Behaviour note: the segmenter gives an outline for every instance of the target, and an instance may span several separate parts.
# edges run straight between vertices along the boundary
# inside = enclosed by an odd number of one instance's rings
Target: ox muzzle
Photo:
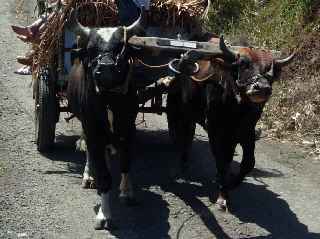
[[[242,92],[254,103],[264,103],[268,101],[272,94],[272,76],[267,73],[265,74],[261,74],[259,73],[247,78],[241,79],[240,73],[238,69],[236,74],[237,75],[236,80],[236,85],[240,92]]]
[[[106,92],[117,87],[121,85],[125,82],[126,78],[126,74],[128,71],[128,63],[124,63],[120,64],[113,56],[111,53],[104,53],[106,54],[100,55],[93,60],[89,65],[90,71],[92,72],[92,76],[96,86],[97,93],[101,93]]]
[[[264,103],[269,100],[270,97],[272,93],[272,88],[271,84],[267,78],[264,76],[259,74],[255,76],[254,76],[252,80],[254,82],[246,86],[246,94],[252,102],[257,103]]]

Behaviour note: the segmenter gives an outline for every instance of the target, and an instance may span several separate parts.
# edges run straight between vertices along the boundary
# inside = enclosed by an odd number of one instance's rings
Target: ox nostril
[[[253,87],[254,90],[260,90],[261,88],[259,84],[254,84]]]

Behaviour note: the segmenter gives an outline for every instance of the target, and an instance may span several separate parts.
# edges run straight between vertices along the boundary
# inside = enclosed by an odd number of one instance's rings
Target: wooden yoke
[[[174,54],[179,54],[184,53],[191,50],[196,52],[202,55],[204,57],[201,59],[208,59],[214,57],[219,57],[224,56],[220,48],[218,43],[206,42],[189,41],[185,40],[174,39],[154,37],[143,37],[133,36],[128,40],[128,44],[134,48],[144,51],[144,50],[159,51],[163,51],[168,52]],[[279,57],[282,53],[279,51],[270,50],[275,58]],[[244,46],[230,46],[231,50],[236,52]]]
[[[153,37],[141,37],[133,36],[128,40],[128,44],[133,47],[139,49],[143,50],[147,50],[164,51],[173,53],[178,54],[184,53],[191,50],[195,51],[201,54],[205,57],[221,56],[222,52],[220,49],[218,44],[214,44],[207,42],[201,42],[181,40],[165,38]]]

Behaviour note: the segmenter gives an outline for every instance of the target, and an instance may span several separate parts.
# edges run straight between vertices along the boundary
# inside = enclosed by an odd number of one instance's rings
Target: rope
[[[207,80],[213,76],[215,74],[211,74],[207,76],[202,78],[196,78],[195,76],[191,76],[191,79],[197,82],[202,82]]]
[[[168,67],[169,65],[169,63],[168,63],[161,65],[151,65],[144,62],[140,59],[139,58],[135,58],[139,63],[146,67],[151,68],[161,68]]]

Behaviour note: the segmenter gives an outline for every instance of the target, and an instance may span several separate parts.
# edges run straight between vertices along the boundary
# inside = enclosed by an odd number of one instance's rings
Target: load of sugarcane
[[[59,49],[59,40],[63,33],[64,25],[68,20],[70,18],[72,9],[78,9],[78,21],[82,24],[87,26],[102,27],[113,26],[118,25],[118,12],[115,0],[63,0],[60,9],[51,12],[48,18],[45,29],[41,34],[41,39],[40,43],[36,48],[36,54],[33,63],[33,72],[37,73],[40,66],[51,64],[55,61],[55,57]],[[200,23],[199,19],[206,13],[210,0],[151,0],[149,19],[149,24],[155,26],[164,26],[168,28],[187,28],[196,23]]]
[[[159,23],[164,24],[169,27],[180,27],[184,28],[189,26],[189,24],[194,24],[194,22],[198,20],[205,15],[209,6],[210,0],[153,0],[151,3],[151,17],[154,23]]]

